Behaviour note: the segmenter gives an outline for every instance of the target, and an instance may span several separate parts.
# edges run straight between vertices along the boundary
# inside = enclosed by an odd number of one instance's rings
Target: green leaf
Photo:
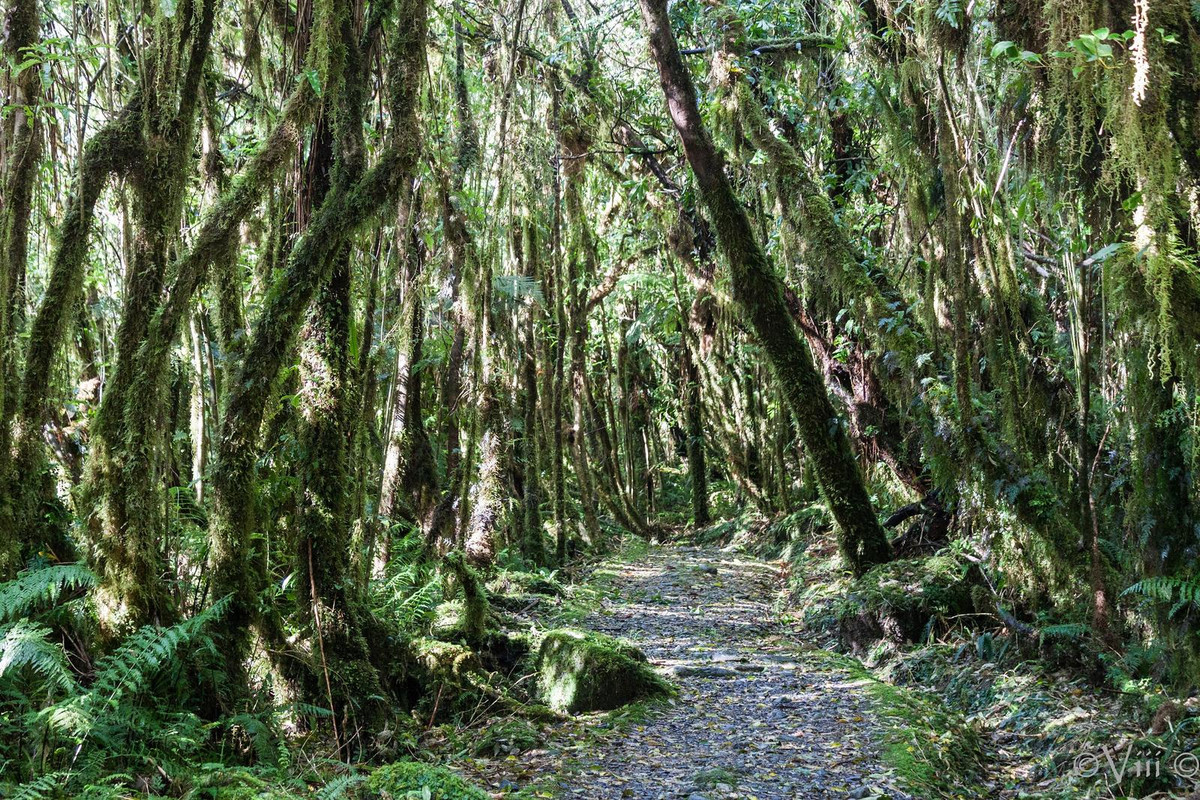
[[[1122,247],[1124,243],[1112,243],[1102,248],[1091,255],[1085,261],[1090,264],[1100,263],[1108,259]]]
[[[1014,42],[1005,40],[996,43],[991,50],[991,54],[992,58],[997,58],[1003,55],[1009,54],[1018,48]]]
[[[309,83],[317,97],[322,97],[322,90],[320,82],[320,77],[318,71],[314,69],[310,69],[305,71],[296,78],[297,82],[306,79]]]

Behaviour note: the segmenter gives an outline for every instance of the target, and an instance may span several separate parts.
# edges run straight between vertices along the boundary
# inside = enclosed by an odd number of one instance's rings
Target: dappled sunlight
[[[583,621],[589,627],[640,645],[656,668],[679,688],[679,696],[655,713],[652,724],[631,726],[612,749],[594,757],[576,757],[564,790],[570,796],[654,797],[660,792],[712,789],[762,798],[824,797],[831,791],[847,792],[863,784],[878,766],[867,728],[858,725],[871,713],[860,683],[805,664],[800,645],[770,611],[770,586],[776,571],[760,562],[730,557],[717,549],[665,548],[651,550],[635,565],[624,564],[613,571],[615,593]]]

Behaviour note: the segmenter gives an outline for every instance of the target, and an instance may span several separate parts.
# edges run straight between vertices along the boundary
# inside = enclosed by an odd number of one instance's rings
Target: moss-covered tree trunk
[[[369,610],[364,607],[351,577],[351,474],[348,461],[352,427],[356,421],[350,401],[350,356],[347,347],[349,341],[351,272],[349,245],[345,245],[325,286],[318,293],[300,337],[301,386],[299,394],[302,423],[302,448],[306,457],[301,470],[302,496],[297,522],[298,531],[296,559],[301,618],[314,635],[316,668],[335,712],[335,732],[347,730],[352,719],[374,730],[381,721],[383,692],[364,631]]]
[[[9,422],[12,458],[9,484],[0,490],[0,522],[17,532],[21,551],[28,553],[45,551],[61,560],[74,560],[74,547],[60,521],[63,515],[50,512],[59,506],[51,467],[42,442],[42,430],[51,418],[51,367],[67,333],[68,324],[81,302],[88,244],[96,203],[110,176],[127,173],[138,156],[141,101],[137,95],[86,143],[82,150],[75,186],[59,225],[46,288],[30,328],[20,380],[7,389],[16,411]]]
[[[397,226],[400,265],[396,273],[395,290],[399,298],[399,333],[385,417],[386,427],[378,509],[381,517],[391,520],[405,519],[414,524],[424,518],[428,511],[409,488],[420,483],[436,484],[433,462],[414,456],[431,450],[421,414],[421,371],[419,367],[424,335],[424,305],[422,301],[420,280],[423,273],[423,258],[416,231],[416,221],[420,214],[420,197],[410,186],[402,191]],[[385,540],[380,551],[382,562],[386,562],[388,544]]]
[[[713,144],[700,116],[696,93],[679,52],[668,18],[666,0],[640,0],[642,15],[667,102],[668,111],[680,137],[703,200],[717,230],[718,241],[730,266],[735,298],[762,345],[793,410],[804,445],[815,464],[821,490],[838,525],[841,550],[850,567],[858,574],[891,558],[889,545],[872,507],[864,483],[846,437],[807,348],[793,326],[783,296],[781,285],[725,172],[724,160]]]
[[[413,524],[421,524],[430,516],[438,487],[436,468],[431,443],[424,423],[422,401],[424,371],[421,367],[424,338],[424,305],[418,280],[422,272],[422,260],[415,234],[411,233],[407,238],[404,272],[409,275],[401,288],[401,333],[403,340],[398,347],[391,399],[390,420],[385,450],[379,509],[382,517],[389,519],[406,519]],[[388,544],[384,541],[380,553],[382,564],[386,562]]]
[[[229,609],[214,628],[233,682],[229,690],[237,693],[251,627],[259,617],[257,599],[263,585],[262,559],[254,544],[253,532],[258,529],[254,482],[258,433],[272,389],[308,306],[318,289],[330,279],[338,253],[350,236],[378,213],[412,177],[420,148],[416,111],[425,63],[425,0],[400,0],[396,17],[403,21],[392,39],[386,92],[392,125],[377,162],[356,182],[335,162],[329,192],[296,242],[277,281],[269,293],[230,391],[213,468],[213,506],[209,527],[209,562],[214,597],[232,596]]]
[[[527,312],[522,370],[523,404],[523,425],[521,441],[521,449],[523,466],[523,551],[537,564],[544,564],[546,556],[543,541],[541,509],[541,496],[539,442],[537,421],[538,395],[536,357],[536,344],[534,338],[534,311],[531,307]],[[561,546],[565,551],[565,542]]]
[[[18,341],[25,324],[26,276],[34,183],[41,147],[41,135],[37,115],[28,111],[41,103],[41,81],[37,67],[27,67],[19,73],[5,70],[0,103],[9,110],[0,124],[0,216],[0,456],[0,494],[7,498],[12,484],[17,478],[10,457],[12,422],[17,409],[19,354]],[[39,39],[39,6],[37,0],[14,0],[8,4],[3,18],[4,40],[3,55],[10,65],[24,60],[26,49],[35,46]],[[13,576],[23,561],[21,536],[6,533],[0,540],[0,581]],[[0,529],[14,532],[16,522],[9,499],[0,498]]]
[[[162,491],[169,422],[167,395],[169,375],[165,368],[147,375],[142,364],[143,348],[160,307],[171,253],[175,250],[196,127],[201,82],[214,26],[216,2],[209,0],[181,8],[178,18],[161,13],[155,20],[155,40],[146,57],[146,74],[156,76],[142,87],[141,153],[133,168],[134,230],[130,268],[126,276],[122,314],[116,337],[116,360],[93,429],[83,496],[100,584],[96,597],[102,623],[111,633],[153,622],[168,623],[175,618],[175,604],[164,579],[164,544],[166,534]],[[137,384],[150,391],[133,392]]]

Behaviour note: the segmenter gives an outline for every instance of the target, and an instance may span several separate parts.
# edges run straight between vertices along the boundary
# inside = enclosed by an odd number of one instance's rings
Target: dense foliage
[[[1182,0],[756,2],[752,0],[509,0],[5,1],[0,158],[0,786],[25,784],[27,795],[182,791],[217,783],[254,792],[256,763],[304,788],[287,742],[319,734],[329,760],[401,755],[415,706],[439,711],[446,658],[497,652],[486,585],[500,564],[543,576],[622,532],[653,539],[745,514],[788,519],[839,542],[839,569],[865,577],[853,604],[884,593],[886,570],[935,555],[968,585],[954,596],[980,626],[1071,634],[1077,667],[1121,687],[1200,685],[1197,458],[1200,405],[1200,5]],[[440,603],[458,609],[453,654],[426,639]],[[374,784],[451,780],[397,768]],[[462,693],[502,691],[464,681]]]

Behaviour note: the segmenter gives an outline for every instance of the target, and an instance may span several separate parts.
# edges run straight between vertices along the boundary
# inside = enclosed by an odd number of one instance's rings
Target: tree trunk
[[[669,114],[678,132],[701,195],[716,228],[719,243],[730,265],[734,296],[759,339],[791,405],[801,437],[816,466],[819,484],[839,528],[839,545],[848,564],[858,574],[890,558],[890,547],[873,509],[841,423],[835,413],[806,346],[791,322],[780,284],[725,173],[724,160],[711,141],[700,116],[696,94],[668,21],[666,0],[638,0],[667,101]]]
[[[7,71],[0,104],[11,111],[0,129],[0,153],[5,157],[0,166],[0,454],[5,455],[0,470],[0,496],[9,497],[8,486],[20,473],[10,473],[11,424],[17,408],[18,336],[24,328],[26,271],[34,182],[40,153],[41,135],[36,115],[28,114],[26,109],[38,106],[41,99],[41,80],[37,67],[28,67],[18,74]],[[3,20],[5,34],[3,54],[11,65],[23,60],[22,50],[38,44],[40,22],[38,0],[15,0],[9,4]],[[4,535],[0,541],[0,581],[11,577],[20,569],[23,559],[21,536]],[[0,498],[0,529],[7,531],[19,530],[9,500]]]
[[[414,172],[419,150],[415,111],[425,64],[425,0],[406,0],[400,18],[411,22],[392,43],[394,49],[389,81],[392,129],[377,162],[358,182],[352,183],[335,168],[330,190],[292,250],[282,274],[268,297],[230,390],[212,473],[213,508],[209,528],[209,561],[214,597],[233,596],[228,610],[214,627],[233,680],[240,681],[250,625],[257,620],[256,599],[262,584],[261,562],[250,533],[256,529],[253,481],[257,456],[257,435],[271,391],[309,302],[331,273],[339,246],[390,201]],[[236,682],[229,690],[240,691]]]
[[[697,527],[708,525],[711,520],[708,501],[707,468],[705,454],[705,441],[700,377],[686,336],[682,336],[680,351],[684,384],[683,395],[686,423],[685,434],[687,438],[686,444],[693,513],[693,524]]]

